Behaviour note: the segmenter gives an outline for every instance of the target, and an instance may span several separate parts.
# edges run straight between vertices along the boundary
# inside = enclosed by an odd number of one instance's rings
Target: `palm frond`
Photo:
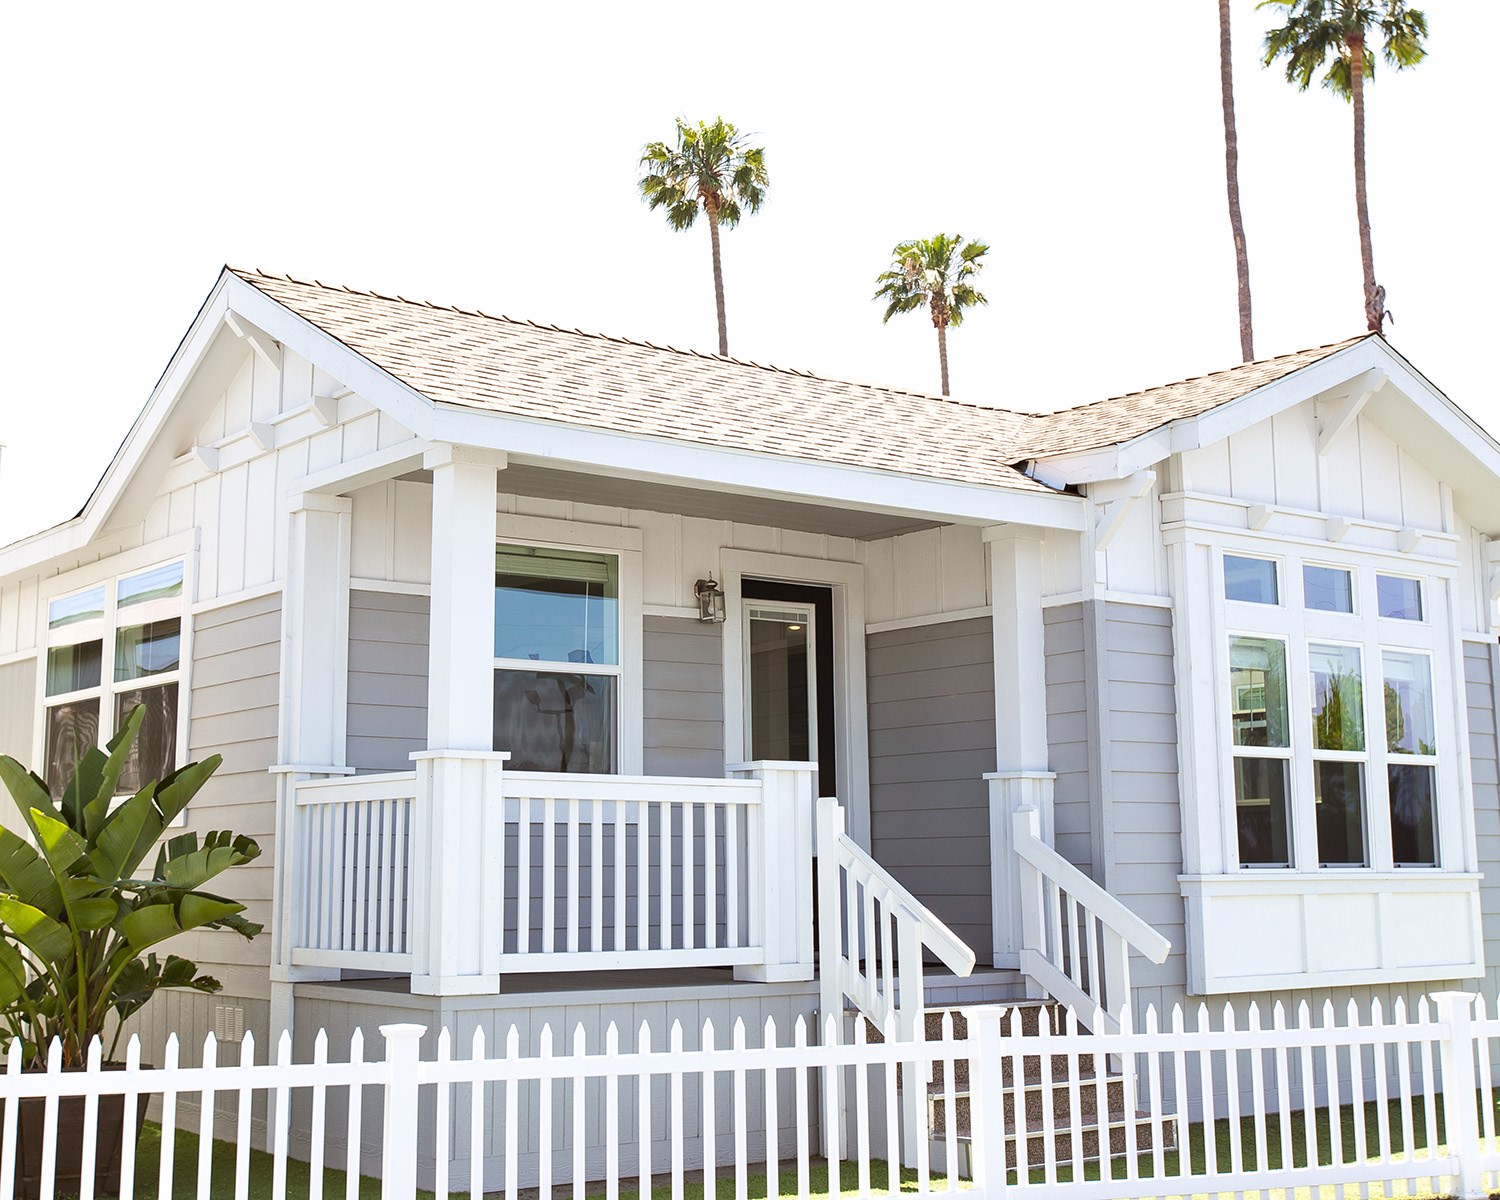
[[[643,147],[639,164],[645,171],[638,184],[649,209],[665,208],[669,224],[676,230],[688,229],[712,200],[720,227],[732,228],[745,216],[757,212],[764,203],[769,182],[763,147],[749,145],[749,135],[741,134],[734,124],[717,117],[711,122],[691,123],[679,116],[675,121],[675,144],[652,142]]]

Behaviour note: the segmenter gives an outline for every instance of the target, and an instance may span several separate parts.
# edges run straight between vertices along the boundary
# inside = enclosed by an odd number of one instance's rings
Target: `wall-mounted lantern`
[[[695,596],[697,600],[699,612],[699,621],[707,623],[724,623],[726,619],[725,594],[722,588],[711,576],[695,582]]]

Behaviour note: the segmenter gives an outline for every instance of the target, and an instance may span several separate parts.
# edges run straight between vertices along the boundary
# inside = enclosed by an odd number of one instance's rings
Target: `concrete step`
[[[1039,1078],[1026,1078],[1020,1088],[1024,1120],[1041,1122],[1046,1109],[1049,1089],[1053,1121],[1061,1126],[1071,1121],[1073,1114],[1073,1091],[1065,1084],[1053,1083],[1048,1090]],[[1125,1112],[1125,1081],[1120,1075],[1108,1075],[1100,1082],[1091,1074],[1079,1078],[1077,1102],[1079,1116],[1085,1121],[1095,1121],[1102,1100],[1106,1112]],[[940,1082],[928,1085],[928,1103],[935,1123],[940,1122],[946,1110],[945,1092]],[[1002,1105],[1007,1128],[1013,1128],[1017,1096],[1013,1085],[1007,1080]],[[952,1099],[962,1126],[967,1124],[970,1092],[962,1087]]]

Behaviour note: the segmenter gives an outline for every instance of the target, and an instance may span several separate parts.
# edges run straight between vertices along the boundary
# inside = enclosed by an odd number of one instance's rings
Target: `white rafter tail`
[[[1135,504],[1146,495],[1156,481],[1156,471],[1139,469],[1120,482],[1121,492],[1099,505],[1099,515],[1095,523],[1095,551],[1103,551],[1123,526]]]
[[[1332,517],[1327,520],[1326,527],[1326,536],[1329,541],[1337,543],[1341,542],[1346,538],[1352,527],[1349,521],[1341,517]]]
[[[249,322],[232,310],[225,312],[224,320],[226,327],[239,338],[247,343],[251,350],[273,370],[280,371],[282,362],[280,346],[262,330]]]
[[[275,427],[268,422],[252,421],[248,427],[248,435],[260,450],[268,452],[276,449]]]
[[[1370,368],[1327,396],[1327,404],[1338,406],[1320,421],[1317,449],[1319,457],[1326,456],[1335,441],[1355,420],[1368,401],[1390,378],[1384,368]]]
[[[203,468],[209,472],[217,472],[220,454],[218,447],[206,445],[195,445],[190,452],[193,458],[197,460]]]
[[[1270,506],[1262,504],[1253,504],[1246,510],[1247,528],[1258,531],[1264,530],[1274,514],[1274,510]]]
[[[1411,554],[1417,549],[1423,538],[1422,533],[1414,528],[1404,528],[1397,533],[1397,546],[1402,554]]]

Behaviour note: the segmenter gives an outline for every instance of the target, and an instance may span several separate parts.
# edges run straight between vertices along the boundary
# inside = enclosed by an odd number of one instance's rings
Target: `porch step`
[[[1006,1089],[1002,1101],[1008,1166],[1017,1164],[1019,1143],[1024,1136],[1028,1164],[1040,1164],[1048,1137],[1047,1126],[1050,1115],[1054,1156],[1058,1164],[1074,1161],[1075,1127],[1080,1155],[1085,1162],[1098,1160],[1102,1148],[1113,1154],[1125,1153],[1133,1126],[1137,1151],[1153,1150],[1154,1136],[1148,1112],[1126,1109],[1126,1081],[1118,1071],[1107,1069],[1101,1080],[1092,1061],[1079,1062],[1076,1113],[1072,1088],[1068,1079],[1069,1055],[1050,1055],[1050,1080],[1044,1082],[1041,1055],[1024,1056],[1019,1090],[1021,1107],[1018,1119],[1014,1060],[1002,1062],[1002,1078]],[[1031,1001],[1010,1006],[1020,1014],[1020,1037],[1036,1037],[1043,1028],[1061,1033],[1066,1019],[1062,1006],[1050,1001]],[[945,1141],[950,1107],[946,1094],[946,1063],[934,1062],[926,1088],[931,1132],[935,1144]],[[971,1138],[970,1119],[969,1061],[955,1058],[952,1104],[956,1140],[966,1147]],[[966,1037],[967,1027],[962,1012],[936,1009],[925,1014],[927,1041],[942,1041],[945,1018],[951,1019],[954,1039]],[[1175,1117],[1166,1115],[1162,1149],[1174,1149],[1178,1143]],[[1014,1032],[1009,1017],[1001,1026],[1007,1038]]]

